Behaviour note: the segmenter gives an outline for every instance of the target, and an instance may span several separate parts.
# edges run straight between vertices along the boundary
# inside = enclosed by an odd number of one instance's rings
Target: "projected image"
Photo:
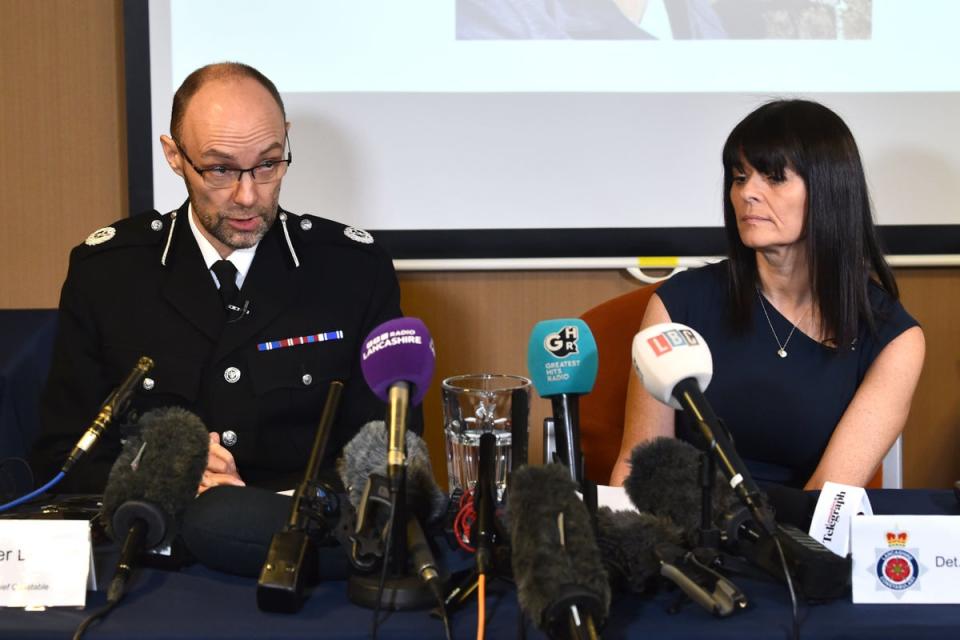
[[[960,0],[633,0],[368,0],[356,1],[278,0],[265,12],[263,0],[234,0],[226,12],[222,2],[149,0],[151,141],[169,133],[169,114],[174,90],[193,69],[215,60],[240,60],[262,70],[282,91],[298,158],[285,179],[282,205],[374,230],[450,229],[715,228],[722,226],[722,168],[716,157],[732,124],[773,97],[805,97],[824,103],[849,122],[860,144],[881,225],[957,224],[960,198],[960,76],[954,68],[960,57]],[[166,212],[185,200],[184,184],[156,148],[151,155],[152,206]],[[250,46],[268,34],[283,34],[282,55],[272,46]],[[443,243],[429,235],[424,252]]]
[[[730,39],[745,40],[869,40],[872,32],[872,0],[497,0],[456,0],[456,34],[458,40],[644,40]]]

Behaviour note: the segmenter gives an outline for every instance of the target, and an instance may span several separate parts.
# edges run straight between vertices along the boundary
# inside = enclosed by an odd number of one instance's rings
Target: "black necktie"
[[[219,292],[225,308],[229,311],[228,306],[232,306],[236,307],[239,297],[239,290],[236,284],[236,280],[237,270],[233,263],[227,260],[219,260],[213,264],[211,268],[220,284]]]

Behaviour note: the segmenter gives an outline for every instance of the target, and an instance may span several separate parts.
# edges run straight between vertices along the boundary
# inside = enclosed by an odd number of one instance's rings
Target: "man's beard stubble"
[[[273,205],[259,206],[241,210],[241,215],[233,217],[256,217],[260,223],[253,231],[240,231],[232,229],[226,220],[231,217],[221,210],[212,212],[198,203],[198,198],[190,184],[186,183],[188,193],[193,210],[201,227],[221,243],[233,250],[249,248],[257,245],[270,228],[277,217],[279,186],[278,182],[271,199]]]

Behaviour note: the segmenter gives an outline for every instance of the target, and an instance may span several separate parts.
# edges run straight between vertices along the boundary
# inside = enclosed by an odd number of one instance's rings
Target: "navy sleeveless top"
[[[728,426],[737,450],[756,480],[802,487],[814,471],[835,428],[874,359],[886,345],[905,330],[918,324],[905,309],[879,286],[871,282],[868,296],[877,316],[877,336],[873,336],[868,327],[862,325],[854,345],[838,352],[795,330],[786,347],[789,356],[781,359],[777,352],[779,348],[758,300],[754,298],[751,329],[740,334],[731,327],[727,289],[728,273],[725,261],[676,274],[656,290],[673,321],[687,325],[700,332],[712,352],[714,375],[705,395],[719,418]],[[676,423],[676,436],[702,446],[702,439],[696,425],[678,411]],[[794,325],[767,302],[766,311],[781,343],[786,339]]]

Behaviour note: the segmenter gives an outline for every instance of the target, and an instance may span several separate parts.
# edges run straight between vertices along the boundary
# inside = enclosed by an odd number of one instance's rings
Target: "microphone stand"
[[[748,606],[748,600],[741,590],[731,581],[718,573],[716,569],[727,568],[735,571],[739,561],[720,550],[721,532],[714,522],[713,509],[713,496],[716,474],[716,461],[708,451],[700,453],[699,480],[701,491],[701,519],[697,534],[697,547],[686,553],[682,548],[666,543],[657,544],[654,552],[661,564],[661,575],[681,588],[683,593],[671,608],[674,612],[682,605],[684,595],[717,617],[725,617]]]
[[[580,442],[579,419],[579,396],[571,394],[560,394],[552,397],[551,402],[554,416],[557,423],[556,436],[558,454],[561,460],[570,470],[571,478],[582,487],[583,479],[583,468]]]
[[[408,568],[406,545],[410,523],[406,515],[401,519],[396,518],[404,509],[395,510],[388,492],[383,491],[387,484],[386,479],[371,474],[357,518],[357,527],[353,536],[354,550],[350,558],[356,568],[373,572],[367,573],[352,573],[348,579],[347,592],[348,598],[352,603],[365,608],[377,610],[384,607],[394,610],[408,610],[428,608],[436,604],[435,596],[422,576],[422,567]],[[382,528],[376,526],[377,514],[387,513]],[[397,491],[398,504],[403,500],[405,491]],[[375,572],[377,558],[383,563],[380,567],[381,572]],[[397,540],[403,540],[403,548],[397,544]]]
[[[310,524],[315,519],[323,530],[329,529],[324,518],[326,497],[332,492],[318,482],[320,468],[339,403],[340,395],[344,385],[339,381],[332,381],[330,386],[304,477],[293,497],[290,515],[285,528],[274,535],[258,581],[257,594],[258,608],[265,611],[294,613],[300,610],[306,598],[304,591],[306,585],[316,580],[317,568],[317,550]]]
[[[595,525],[598,506],[597,484],[585,477],[585,465],[581,445],[579,418],[579,395],[569,394],[561,394],[551,398],[554,419],[557,426],[555,433],[557,453],[556,458],[569,469],[571,477],[577,484],[582,494],[582,499]],[[562,420],[556,420],[559,415]]]
[[[756,522],[771,536],[775,535],[776,525],[772,512],[767,506],[761,492],[740,458],[727,432],[703,396],[696,381],[690,377],[677,383],[672,393],[680,404],[694,419],[709,450],[720,463],[722,472],[728,479],[731,487],[753,516]]]
[[[488,431],[480,435],[478,455],[478,476],[474,494],[474,508],[476,515],[476,531],[475,535],[476,547],[475,566],[460,575],[455,586],[447,593],[444,603],[448,611],[464,606],[478,589],[480,576],[483,575],[488,584],[499,577],[512,582],[512,575],[509,570],[503,571],[502,567],[509,567],[509,548],[500,543],[508,538],[496,518],[496,485],[495,481],[496,451],[496,436]]]
[[[479,443],[478,479],[474,499],[477,516],[477,526],[476,565],[478,574],[488,575],[493,572],[494,564],[494,547],[495,495],[496,491],[495,484],[496,445],[494,433],[487,431],[480,436]]]
[[[701,521],[698,533],[698,547],[719,550],[721,537],[720,531],[715,525],[713,517],[713,509],[712,500],[716,470],[716,463],[713,457],[706,452],[701,452],[700,456],[699,477],[701,492]]]
[[[377,474],[370,474],[358,511],[350,560],[356,568],[367,571],[374,570],[377,558],[381,560],[381,573],[351,574],[348,579],[347,597],[353,604],[378,611],[382,606],[394,610],[428,609],[436,603],[436,597],[431,588],[437,572],[435,567],[424,567],[416,556],[412,560],[417,566],[411,567],[407,551],[409,530],[417,535],[420,523],[409,522],[415,516],[406,512],[406,453],[405,430],[409,391],[408,383],[397,383],[390,388],[390,422],[400,427],[389,431],[387,477]],[[414,538],[415,552],[426,543]]]
[[[709,452],[703,450],[700,454],[699,479],[701,490],[701,521],[698,531],[697,546],[693,552],[697,559],[707,565],[730,570],[736,573],[742,573],[741,568],[743,563],[737,558],[722,550],[721,545],[724,539],[724,534],[716,524],[713,505],[713,496],[717,469],[715,460]]]

